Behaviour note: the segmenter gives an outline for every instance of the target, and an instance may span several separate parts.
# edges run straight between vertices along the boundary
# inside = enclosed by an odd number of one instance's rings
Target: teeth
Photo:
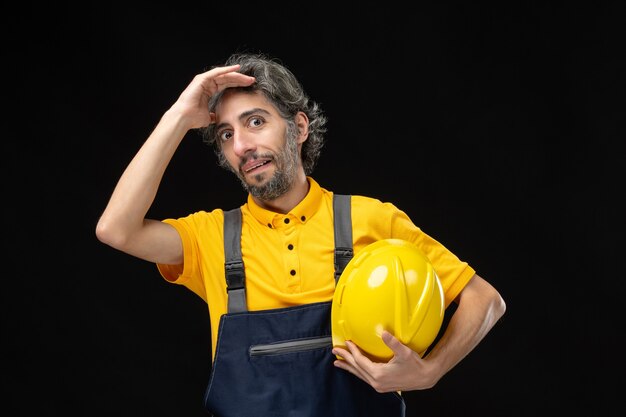
[[[266,161],[264,162],[263,162],[248,169],[246,172],[249,172],[259,167],[264,165],[270,161]]]

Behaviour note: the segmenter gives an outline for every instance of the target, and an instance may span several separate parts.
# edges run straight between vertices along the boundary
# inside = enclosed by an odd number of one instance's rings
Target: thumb
[[[381,337],[383,341],[394,353],[394,357],[399,358],[404,358],[410,356],[413,352],[409,347],[405,345],[401,342],[393,335],[386,330],[382,332]]]

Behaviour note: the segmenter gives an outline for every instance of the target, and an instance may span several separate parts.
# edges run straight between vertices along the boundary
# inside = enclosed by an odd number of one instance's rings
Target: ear
[[[307,116],[304,112],[301,111],[296,114],[295,119],[296,125],[298,129],[298,133],[297,144],[301,144],[307,140],[309,131],[309,120]]]

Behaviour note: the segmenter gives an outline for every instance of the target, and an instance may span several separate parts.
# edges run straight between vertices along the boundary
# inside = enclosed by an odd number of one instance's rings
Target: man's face
[[[260,93],[234,91],[225,93],[215,111],[216,129],[221,148],[227,167],[238,176],[246,190],[259,199],[269,201],[276,199],[288,191],[295,180],[300,163],[297,133],[289,131],[287,124],[268,100]]]

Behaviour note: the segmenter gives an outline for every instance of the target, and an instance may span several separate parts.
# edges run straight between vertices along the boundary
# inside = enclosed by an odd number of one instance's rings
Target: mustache
[[[262,154],[260,154],[256,152],[250,154],[243,157],[240,161],[238,165],[238,169],[241,173],[242,172],[243,168],[250,160],[261,159],[275,160],[275,156],[273,153],[269,152]]]

